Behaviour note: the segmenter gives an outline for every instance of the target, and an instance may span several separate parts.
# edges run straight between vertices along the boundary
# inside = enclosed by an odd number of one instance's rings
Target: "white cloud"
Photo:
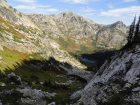
[[[78,3],[82,4],[87,3],[87,0],[60,0],[64,2],[65,2]]]
[[[24,3],[27,3],[25,4],[18,5],[13,8],[15,8],[22,12],[27,13],[35,13],[48,14],[49,11],[49,14],[54,12],[58,12],[58,9],[54,8],[53,8],[49,5],[43,5],[37,4],[37,1],[39,0],[14,0],[16,1]]]
[[[112,8],[114,7],[110,4],[108,4],[109,9],[110,8]]]
[[[19,5],[14,8],[21,9],[34,9],[43,8],[47,8],[51,6],[37,5],[39,4],[34,4],[30,5]]]
[[[126,16],[130,15],[129,16],[131,15],[134,16],[136,14],[140,14],[140,6],[132,6],[130,7],[117,9],[113,9],[105,12],[106,11],[101,12],[100,14],[103,16],[111,16],[115,17]]]
[[[125,2],[132,2],[137,0],[122,0]]]
[[[89,2],[96,2],[101,0],[59,0],[63,2],[68,2],[78,4],[85,4]]]
[[[34,3],[38,0],[14,0],[16,1],[26,3]]]
[[[56,12],[59,10],[55,8],[53,8],[50,6],[49,5],[47,6],[36,4],[32,4],[30,5],[20,5],[13,7],[15,8],[23,11],[27,11],[29,13],[41,13],[46,14],[48,12]]]
[[[57,12],[59,10],[54,8],[53,8],[49,8],[43,11],[50,12]]]
[[[83,7],[78,11],[82,12],[89,13],[97,11],[93,9],[87,6],[88,7]]]
[[[17,5],[19,6],[15,6],[14,8],[19,9],[35,9],[35,7],[33,6],[21,5]]]

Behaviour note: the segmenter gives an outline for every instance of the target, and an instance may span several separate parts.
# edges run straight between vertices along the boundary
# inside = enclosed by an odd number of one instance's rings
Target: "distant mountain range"
[[[88,53],[92,48],[92,50],[107,49],[120,49],[126,42],[127,32],[127,28],[125,24],[122,23],[124,22],[119,21],[109,25],[104,25],[96,23],[88,19],[84,18],[83,17],[72,12],[67,11],[56,15],[50,15],[34,14],[28,15],[43,32],[51,38],[57,41],[62,48],[69,52],[73,52],[78,51],[82,53]]]

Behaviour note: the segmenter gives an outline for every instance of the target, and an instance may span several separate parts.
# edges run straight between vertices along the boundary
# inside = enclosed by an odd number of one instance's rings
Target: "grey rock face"
[[[139,78],[140,72],[140,53],[137,53],[137,52],[140,48],[139,46],[133,46],[133,48],[128,49],[119,53],[112,58],[112,60],[108,61],[107,60],[104,64],[97,72],[90,81],[80,93],[81,95],[79,102],[83,102],[87,105],[98,105],[98,102],[106,102],[111,95],[115,92],[115,93],[119,93],[120,91],[124,91],[128,89],[132,89],[130,93],[131,94],[126,94],[126,98],[125,96],[123,100],[136,102],[140,103],[139,101],[140,99],[139,85],[140,76]],[[80,91],[76,92],[71,96],[72,99],[77,97],[79,96],[78,92]],[[132,88],[133,86],[135,88]],[[136,49],[138,50],[135,50]]]
[[[50,105],[56,105],[55,102],[51,102],[53,103],[47,104]]]
[[[11,74],[8,74],[7,78],[8,76],[8,79],[12,80],[12,83],[16,83],[17,85],[21,85],[22,84],[21,77],[16,75],[12,72]]]
[[[14,8],[9,5],[5,0],[0,0],[0,16],[9,21],[16,24],[21,25],[30,26],[34,28],[37,28],[39,31],[39,29],[30,19],[25,16],[27,15],[20,13],[22,12],[19,12]]]
[[[131,90],[134,92],[140,92],[140,87],[138,87]]]
[[[59,67],[66,71],[68,75],[74,75],[78,76],[82,78],[88,82],[91,80],[93,73],[89,71],[87,71],[81,70],[76,67],[71,67],[70,69],[65,67],[65,66],[60,64]]]
[[[46,105],[47,104],[46,100],[42,99],[46,97],[47,97],[51,99],[51,97],[53,97],[57,94],[55,93],[51,93],[40,90],[34,89],[29,88],[31,87],[27,87],[23,88],[23,86],[21,90],[21,88],[18,88],[15,90],[19,92],[24,94],[22,95],[26,97],[24,97],[19,99],[20,103],[20,104],[24,104],[37,105]],[[14,89],[10,90],[2,90],[0,93],[0,95],[12,95],[12,94],[14,90]]]

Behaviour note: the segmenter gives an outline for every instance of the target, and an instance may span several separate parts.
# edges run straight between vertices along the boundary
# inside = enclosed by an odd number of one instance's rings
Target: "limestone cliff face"
[[[4,0],[0,0],[0,44],[1,48],[5,47],[11,49],[11,50],[15,50],[26,54],[31,54],[35,53],[38,54],[45,59],[48,59],[49,57],[53,57],[57,60],[61,62],[67,62],[71,64],[80,68],[81,68],[85,67],[74,58],[71,56],[59,46],[60,45],[56,43],[56,41],[51,39],[40,30],[37,25],[32,22],[30,18],[24,14],[23,14],[19,12],[15,9],[8,5],[6,1]]]
[[[92,78],[88,84],[86,85],[84,89],[79,91],[75,93],[71,96],[72,99],[80,96],[81,94],[81,97],[79,101],[79,103],[82,102],[86,104],[87,105],[99,105],[102,103],[107,103],[112,104],[117,100],[118,105],[120,105],[119,101],[120,102],[122,102],[121,104],[131,103],[132,104],[131,102],[136,103],[140,103],[140,60],[140,45],[134,45],[134,46],[124,51],[119,52],[117,55],[113,56],[111,60],[107,60],[100,68],[97,72]],[[124,99],[120,101],[119,99]]]
[[[54,38],[60,38],[60,37],[67,41],[68,37],[75,45],[76,46],[80,46],[81,44],[85,44],[87,47],[92,48],[94,49],[95,47],[99,48],[110,49],[114,48],[117,49],[121,48],[126,42],[127,32],[127,28],[123,23],[123,22],[118,21],[118,22],[108,25],[104,25],[98,24],[88,19],[83,18],[83,17],[72,12],[67,11],[56,15],[51,15],[47,16],[43,15],[35,15],[37,14],[29,15],[29,16],[40,28],[41,29],[47,33],[47,35],[48,35]],[[68,50],[70,46],[70,45],[65,49]],[[77,51],[78,49],[80,47],[77,47]]]

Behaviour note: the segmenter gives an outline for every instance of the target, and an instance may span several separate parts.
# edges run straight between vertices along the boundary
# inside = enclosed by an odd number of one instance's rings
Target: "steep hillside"
[[[127,28],[123,23],[119,21],[113,24],[109,25],[104,25],[98,24],[88,19],[86,19],[81,16],[71,12],[66,11],[57,15],[49,15],[33,14],[28,16],[40,27],[40,29],[45,33],[51,38],[56,40],[64,49],[70,52],[74,52],[79,51],[79,53],[88,53],[92,50],[107,49],[120,49],[126,42],[127,32]]]
[[[61,62],[67,62],[71,64],[80,68],[85,68],[85,66],[81,65],[78,61],[71,56],[58,45],[55,40],[51,39],[40,30],[31,20],[29,17],[19,12],[15,9],[8,5],[6,1],[4,0],[0,0],[0,42],[1,52],[5,52],[5,48],[7,48],[11,50],[15,50],[19,52],[19,53],[23,53],[24,56],[25,54],[28,58],[32,58],[39,56],[38,59],[48,59],[49,57],[53,57],[57,60]],[[5,55],[2,53],[0,53],[1,58],[5,61],[4,57],[5,56],[11,56],[10,53],[6,55]],[[4,66],[6,62],[5,62],[3,64]],[[19,58],[16,59],[20,59],[20,56]],[[14,61],[10,61],[13,62],[14,64]],[[7,66],[9,65],[7,64],[6,64]],[[3,69],[5,69],[4,67]]]
[[[84,89],[76,92],[71,96],[71,99],[77,98],[77,97],[81,96],[79,103],[83,103],[86,105],[139,105],[140,101],[140,43],[138,43],[127,49],[119,52],[119,53],[111,58],[111,60],[107,60],[100,68],[97,72],[92,78],[88,84],[86,85]],[[80,104],[75,104],[78,105]]]

